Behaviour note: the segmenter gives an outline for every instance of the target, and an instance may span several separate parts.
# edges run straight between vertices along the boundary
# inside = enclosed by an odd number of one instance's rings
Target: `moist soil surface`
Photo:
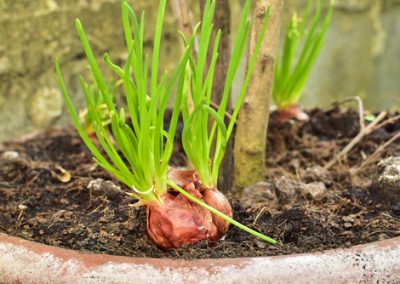
[[[56,128],[0,145],[0,232],[45,244],[83,251],[138,257],[163,257],[188,259],[263,256],[319,251],[332,248],[351,246],[400,236],[400,204],[392,203],[376,191],[371,184],[377,170],[376,162],[387,157],[400,155],[400,141],[396,140],[384,149],[379,151],[369,163],[364,163],[379,147],[400,131],[400,121],[386,125],[367,136],[343,159],[328,170],[322,168],[328,162],[355,137],[360,129],[358,115],[353,110],[343,111],[336,108],[324,111],[317,109],[309,112],[310,120],[306,122],[291,121],[279,125],[272,114],[269,131],[265,180],[245,190],[244,198],[238,200],[228,195],[233,206],[235,219],[246,225],[278,240],[278,245],[272,246],[232,226],[224,239],[212,244],[203,243],[169,251],[160,250],[150,241],[146,233],[146,218],[144,209],[130,206],[135,200],[122,192],[128,190],[111,176],[95,165],[88,151],[72,128]],[[172,160],[175,166],[183,166],[185,161],[178,145]],[[68,172],[72,176],[68,182]]]

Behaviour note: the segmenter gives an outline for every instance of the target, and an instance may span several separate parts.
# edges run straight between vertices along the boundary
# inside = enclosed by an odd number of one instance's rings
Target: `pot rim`
[[[331,249],[319,252],[263,257],[185,260],[181,259],[165,259],[128,257],[77,251],[41,244],[0,233],[0,283],[79,283],[132,283],[133,278],[138,283],[172,282],[177,283],[271,283],[318,283],[331,282],[340,283],[357,282],[366,283],[380,281],[393,283],[400,280],[400,237],[346,248]]]

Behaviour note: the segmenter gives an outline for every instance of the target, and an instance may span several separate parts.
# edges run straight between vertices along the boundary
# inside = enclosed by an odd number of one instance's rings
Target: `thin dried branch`
[[[186,38],[190,38],[193,32],[194,27],[194,23],[193,14],[189,6],[188,0],[170,0],[171,7],[176,19],[179,30],[183,33]],[[186,95],[188,98],[187,102],[189,111],[193,111],[193,105],[192,98],[190,94]],[[192,54],[195,58],[198,53],[198,46],[197,39],[196,37]],[[184,42],[180,41],[181,50],[183,51],[185,47],[184,46]],[[189,92],[190,93],[190,89]]]
[[[192,35],[194,24],[193,14],[189,6],[188,0],[171,0],[170,3],[171,3],[171,7],[178,25],[179,30],[181,30],[185,36],[187,38],[188,38]],[[195,51],[197,55],[197,44],[195,44]],[[181,48],[183,49],[184,47],[182,41],[181,44]]]
[[[399,115],[392,117],[386,120],[380,124],[379,123],[376,127],[377,129],[382,128],[386,126],[395,122],[400,119],[400,115]]]
[[[376,117],[374,121],[367,126],[365,126],[364,117],[364,109],[362,101],[360,97],[357,96],[348,98],[340,102],[334,104],[334,107],[337,107],[345,103],[352,101],[356,101],[358,105],[358,112],[360,124],[360,131],[357,136],[354,137],[345,148],[344,148],[330,161],[324,166],[324,169],[327,170],[331,168],[335,164],[339,161],[343,159],[350,151],[368,135],[374,131],[394,122],[400,119],[400,115],[395,116],[386,120],[384,120],[387,114],[386,112],[382,112]],[[372,162],[380,152],[396,140],[397,138],[393,139],[393,138],[377,149],[377,151],[366,160],[359,168],[354,170],[352,173],[355,174],[361,170],[364,167]]]
[[[331,110],[340,106],[344,104],[349,102],[356,101],[358,106],[358,110],[359,118],[360,128],[363,129],[365,128],[364,115],[364,109],[362,99],[358,96],[353,96],[355,97],[350,97],[338,102],[334,103],[332,108],[330,110]],[[329,112],[329,110],[327,111]]]
[[[212,101],[210,103],[211,107],[215,109],[216,110],[220,109],[219,108],[219,104],[216,103]],[[225,112],[225,118],[229,119],[229,121],[232,117],[231,113],[227,112]]]
[[[399,139],[400,139],[400,132],[399,132],[382,145],[378,147],[376,151],[365,160],[361,165],[354,169],[351,169],[351,175],[353,176],[357,174],[361,171],[366,167],[377,160],[380,157],[384,150],[394,142]]]
[[[344,148],[329,162],[324,166],[324,169],[327,170],[329,169],[339,161],[346,157],[348,153],[368,135],[372,132],[379,128],[377,128],[377,127],[382,120],[386,117],[387,113],[385,112],[381,112],[375,120],[367,126],[363,128],[361,126],[359,134],[353,138],[348,145]],[[361,113],[360,116],[362,115]]]

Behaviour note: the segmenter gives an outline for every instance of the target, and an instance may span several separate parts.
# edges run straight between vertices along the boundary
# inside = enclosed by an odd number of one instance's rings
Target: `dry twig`
[[[363,128],[365,127],[365,124],[363,116],[364,112],[364,110],[363,103],[361,98],[357,96],[353,97],[350,97],[338,102],[334,103],[332,108],[327,111],[328,112],[344,104],[352,101],[356,101],[358,106],[358,110],[360,127]]]
[[[360,131],[357,136],[354,137],[347,146],[340,151],[335,157],[324,166],[324,169],[327,170],[329,169],[339,161],[343,159],[355,146],[363,140],[363,138],[382,126],[382,125],[386,125],[386,121],[382,122],[385,117],[386,117],[387,113],[382,111],[376,118],[376,119],[367,126],[365,126],[364,120],[363,105],[361,99],[358,97],[351,97],[338,104],[343,104],[343,103],[356,100],[358,104],[359,117],[360,123]]]
[[[193,28],[194,24],[193,15],[189,7],[189,5],[188,0],[172,0],[170,3],[177,22],[179,28],[187,38],[189,38],[193,32]],[[195,49],[197,54],[197,44],[195,44]],[[183,43],[181,43],[182,45],[182,49],[184,48]]]
[[[390,145],[398,139],[400,139],[400,132],[398,132],[398,133],[382,145],[378,147],[376,151],[365,160],[361,165],[354,169],[351,169],[351,175],[354,176],[367,166],[369,165],[378,159],[380,154]]]

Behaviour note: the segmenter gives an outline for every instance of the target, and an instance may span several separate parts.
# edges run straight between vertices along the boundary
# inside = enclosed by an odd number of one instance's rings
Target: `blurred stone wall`
[[[80,18],[88,36],[95,54],[100,60],[105,51],[109,52],[113,61],[122,63],[122,59],[126,57],[120,15],[120,0],[0,0],[0,141],[12,138],[36,129],[47,127],[51,125],[71,122],[60,93],[54,69],[54,61],[57,56],[61,58],[61,66],[65,81],[76,106],[82,106],[84,100],[79,83],[79,75],[81,74],[90,79],[88,75],[88,66],[75,30],[75,18]],[[170,59],[164,63],[164,67],[169,68],[174,54],[180,53],[177,44],[177,36],[174,30],[174,18],[169,11],[163,35],[165,42],[160,56]],[[146,10],[146,20],[150,23],[146,26],[145,37],[145,46],[149,50],[155,22],[157,1],[143,1],[135,1],[135,9],[139,11]],[[106,78],[112,74],[106,73]]]
[[[335,9],[332,21],[328,31],[324,47],[308,82],[302,102],[305,106],[326,106],[333,101],[357,95],[363,98],[366,108],[374,111],[385,110],[400,110],[400,0],[335,0]],[[288,8],[299,6],[299,2],[306,2],[289,0]]]
[[[56,124],[70,122],[60,94],[54,70],[54,60],[56,56],[61,58],[63,75],[76,106],[82,106],[83,96],[80,90],[78,74],[88,75],[87,64],[75,31],[74,22],[75,18],[80,18],[84,26],[95,53],[100,59],[103,53],[108,51],[114,61],[121,62],[126,55],[123,39],[120,16],[120,0],[0,0],[0,140],[6,140],[33,130]],[[365,99],[366,107],[375,110],[391,108],[397,103],[397,109],[400,109],[400,0],[336,0],[333,21],[329,29],[325,46],[314,70],[302,101],[307,106],[325,106],[331,101],[348,96],[360,95]],[[174,20],[171,11],[167,11],[166,23],[163,35],[164,39],[162,50],[163,66],[168,69],[179,54],[179,49]],[[136,11],[146,10],[146,48],[150,49],[157,4],[158,0],[136,0],[132,2]],[[305,1],[285,0],[287,19],[295,7],[301,7]],[[233,19],[240,11],[240,1],[232,0]],[[198,13],[197,1],[192,0],[193,6]]]

